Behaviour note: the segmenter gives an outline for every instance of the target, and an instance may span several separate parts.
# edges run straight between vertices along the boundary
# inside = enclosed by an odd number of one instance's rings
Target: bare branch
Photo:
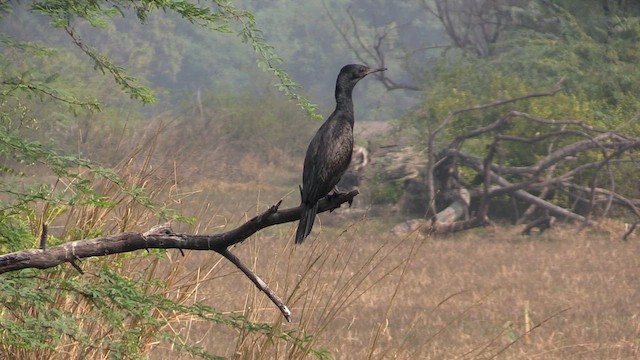
[[[360,62],[367,65],[371,65],[372,60],[376,67],[386,67],[384,53],[382,48],[385,40],[388,35],[387,29],[380,34],[375,34],[373,49],[370,48],[362,38],[358,23],[349,8],[346,9],[351,25],[352,32],[351,36],[339,26],[337,21],[325,3],[323,2],[327,16],[346,44]],[[379,72],[375,74],[375,78],[381,82],[385,88],[389,91],[401,89],[415,91],[422,91],[423,89],[416,85],[400,83],[393,80],[384,72]],[[431,49],[440,48],[440,46],[428,47],[424,49]],[[355,44],[351,39],[352,36],[355,40]]]
[[[518,137],[516,136],[499,134],[497,137],[500,140],[518,142],[529,144],[533,144],[547,140],[551,138],[558,138],[565,137],[571,135],[587,138],[591,138],[593,137],[583,131],[575,130],[561,130],[557,131],[554,131],[542,134],[529,138]]]
[[[638,209],[639,204],[631,199],[630,199],[611,190],[597,187],[589,187],[577,185],[577,184],[568,183],[564,186],[578,190],[586,194],[590,194],[589,199],[594,199],[591,194],[599,194],[604,195],[613,200],[616,204],[621,205],[627,208],[634,213],[634,215],[640,220],[640,209]]]
[[[363,51],[371,58],[375,58],[375,56],[366,44],[365,44],[360,35],[359,26],[358,28],[357,22],[352,13],[349,7],[348,9],[347,7],[346,12],[349,16],[351,23],[353,31],[353,34],[361,49]]]
[[[555,221],[555,217],[550,216],[546,211],[544,215],[528,224],[521,232],[522,235],[530,235],[532,230],[535,228],[538,228],[540,233],[541,233],[550,228],[554,225]]]
[[[513,195],[523,200],[548,210],[554,215],[582,222],[585,222],[586,219],[582,216],[574,213],[557,205],[551,203],[535,196],[526,191],[520,189],[512,192]],[[510,187],[514,185],[504,178],[491,171],[490,174],[490,180],[502,187]],[[471,161],[464,161],[465,164],[481,174],[483,173],[483,164],[478,159]],[[472,157],[466,157],[466,160],[472,160]]]
[[[492,223],[487,219],[482,219],[476,216],[468,220],[461,221],[457,221],[452,223],[446,224],[437,224],[430,228],[428,227],[423,229],[428,233],[444,234],[457,232],[479,227],[489,225]]]
[[[497,151],[498,144],[496,140],[489,146],[489,152],[485,158],[483,162],[483,171],[484,175],[483,188],[483,192],[480,205],[478,212],[478,217],[482,219],[488,218],[487,214],[489,207],[489,187],[491,182],[490,179],[490,172],[489,170],[495,154]]]
[[[562,89],[562,84],[565,78],[561,78],[551,89],[545,92],[532,93],[518,97],[494,101],[490,103],[458,109],[449,113],[438,127],[434,131],[434,136],[448,126],[455,116],[463,113],[487,109],[504,105],[532,98],[541,97],[553,96]],[[457,143],[467,138],[475,136],[479,134],[487,132],[497,127],[504,122],[508,121],[511,117],[518,116],[522,116],[521,113],[513,111],[508,114],[503,118],[485,127],[483,127],[457,138],[451,143]]]
[[[460,136],[453,140],[447,148],[436,158],[435,151],[435,145],[436,139],[441,131],[445,129],[458,114],[495,107],[531,98],[546,96],[552,96],[560,90],[563,79],[561,79],[556,85],[546,92],[537,93],[533,93],[518,97],[504,100],[497,100],[490,103],[459,109],[449,113],[436,129],[429,131],[427,139],[427,171],[426,175],[427,189],[429,196],[429,215],[433,216],[435,213],[435,197],[436,193],[434,179],[434,171],[444,165],[442,164],[453,156],[445,152],[457,150],[465,139],[475,136],[497,129],[504,123],[516,115],[513,112],[487,126],[467,133]],[[494,165],[489,160],[488,167],[493,169]],[[478,173],[483,173],[480,169]]]
[[[247,267],[242,263],[240,259],[229,251],[228,248],[226,248],[218,251],[216,251],[239,268],[255,285],[259,290],[263,291],[272,302],[279,308],[281,312],[288,322],[291,322],[291,312],[281,299],[273,292],[263,280],[256,275]]]
[[[164,235],[149,235],[133,232],[124,233],[92,239],[78,240],[49,248],[45,251],[38,249],[28,250],[5,254],[0,256],[0,274],[21,269],[30,268],[46,269],[71,261],[96,256],[101,256],[147,249],[219,250],[223,249],[243,241],[256,232],[270,226],[299,220],[301,208],[297,207],[281,210],[274,205],[266,211],[233,230],[227,232],[211,235],[170,234]],[[318,213],[336,209],[342,204],[351,200],[358,194],[358,190],[354,190],[348,193],[341,193],[330,199],[322,199],[319,203]]]
[[[284,303],[267,285],[228,250],[229,247],[243,241],[258,231],[270,226],[300,220],[301,206],[279,210],[280,201],[261,214],[255,217],[233,230],[215,235],[194,235],[173,233],[167,225],[157,226],[144,233],[129,232],[92,239],[79,240],[46,249],[37,249],[27,250],[6,254],[0,256],[0,274],[27,268],[47,269],[68,262],[81,273],[82,271],[75,261],[90,257],[108,255],[146,249],[212,250],[219,253],[234,264],[262,291],[277,305],[287,320],[291,321],[291,313]],[[319,202],[318,213],[334,210],[344,203],[349,202],[358,194],[358,189],[347,193],[340,193],[328,198],[324,198]]]
[[[41,250],[46,250],[46,243],[48,235],[48,228],[47,224],[43,223],[42,225],[42,229],[40,237],[39,245]]]
[[[538,227],[554,217],[580,222],[588,225],[591,221],[591,210],[596,204],[604,206],[604,217],[614,204],[630,210],[636,218],[636,223],[640,223],[640,199],[628,197],[616,191],[616,182],[621,174],[640,167],[638,156],[640,148],[640,138],[623,134],[613,130],[597,128],[580,120],[561,120],[541,118],[520,111],[511,111],[489,124],[459,135],[437,152],[436,139],[441,140],[440,133],[449,128],[457,115],[473,111],[481,111],[524,100],[556,94],[561,88],[563,79],[545,92],[530,93],[522,96],[458,109],[448,113],[434,130],[427,121],[425,188],[428,207],[426,218],[410,220],[397,227],[397,231],[414,230],[424,228],[436,233],[449,230],[458,231],[488,223],[488,206],[495,197],[504,194],[528,203],[528,208],[518,222],[541,211],[547,214]],[[435,202],[438,197],[451,205],[445,209],[451,210],[457,201],[452,194],[461,190],[468,191],[472,198],[480,200],[473,218],[462,221],[458,218],[442,220],[444,215],[436,212]],[[504,161],[501,142],[519,142],[518,150],[531,148],[534,162],[515,167]],[[578,193],[576,200],[588,205],[588,212],[577,211],[562,198],[556,198],[559,202],[552,201],[556,193],[567,192],[573,197]],[[466,154],[463,145],[468,139],[475,139],[473,150],[478,151],[477,143],[483,143],[492,138],[492,143],[482,155]],[[514,119],[523,122],[530,128],[529,134],[512,135]],[[467,167],[475,173],[470,184],[463,180],[469,176],[460,176],[459,165]],[[597,187],[597,182],[603,175],[604,170],[607,177],[605,188]],[[546,156],[539,153],[539,147],[548,144]],[[514,213],[519,212],[518,205],[514,203]],[[435,2],[440,6],[449,6],[444,2]],[[586,181],[588,186],[580,185]]]
[[[629,236],[634,232],[639,222],[634,222],[625,233],[623,237],[623,240],[628,240]]]

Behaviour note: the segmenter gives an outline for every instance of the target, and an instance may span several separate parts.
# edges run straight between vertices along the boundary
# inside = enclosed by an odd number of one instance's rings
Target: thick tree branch
[[[463,108],[450,112],[436,128],[432,130],[430,128],[427,138],[427,168],[426,179],[429,203],[429,216],[435,215],[435,200],[436,192],[434,180],[434,173],[438,167],[444,166],[443,162],[448,161],[453,157],[443,154],[436,156],[435,144],[440,132],[447,128],[457,115],[469,112],[483,110],[500,106],[532,98],[550,96],[554,95],[561,90],[564,79],[561,79],[551,88],[545,92],[532,93],[514,98],[497,100],[492,102]],[[506,116],[487,126],[469,132],[454,139],[443,153],[449,150],[459,149],[461,145],[466,139],[499,129],[503,123],[507,122],[512,118],[519,115],[514,112],[510,112]],[[490,168],[495,165],[489,164]]]
[[[433,129],[427,121],[425,186],[426,184],[427,218],[408,221],[398,227],[397,231],[415,230],[423,227],[434,233],[429,224],[439,219],[436,233],[443,229],[457,231],[489,222],[488,215],[489,204],[499,195],[509,195],[512,199],[517,198],[529,206],[520,221],[541,211],[558,218],[590,224],[591,209],[596,205],[604,207],[604,217],[613,205],[627,208],[636,218],[636,224],[640,218],[640,199],[625,196],[616,190],[616,183],[620,177],[640,168],[637,154],[640,149],[640,139],[614,130],[597,128],[579,120],[561,120],[541,118],[519,111],[509,111],[492,122],[459,135],[439,150],[436,150],[437,139],[441,141],[441,133],[449,130],[458,115],[490,109],[528,99],[555,95],[563,85],[562,80],[545,92],[530,93],[522,96],[459,109],[449,112]],[[462,222],[460,218],[442,217],[453,210],[453,206],[440,213],[436,213],[435,202],[437,198],[453,205],[452,191],[468,190],[472,198],[480,198],[479,205],[474,204],[475,216]],[[503,148],[531,151],[532,157],[508,154],[508,161],[504,161]],[[475,174],[469,184],[460,175],[459,164]],[[464,146],[468,139],[490,144],[485,152],[480,149],[477,142],[469,146]],[[568,203],[572,200],[588,205],[587,212]],[[539,148],[547,144],[547,154],[541,154]],[[603,176],[607,176],[608,185],[602,187]],[[448,6],[446,2],[436,2],[436,6]],[[514,201],[514,212],[517,213],[519,204]],[[525,123],[514,127],[516,121]],[[563,192],[565,197],[555,196]],[[473,148],[474,154],[467,154]]]
[[[593,201],[591,193],[599,195],[603,195],[607,198],[607,202],[611,201],[616,204],[623,206],[630,210],[638,218],[640,218],[640,210],[638,207],[637,201],[635,201],[617,193],[617,192],[607,189],[595,187],[590,187],[582,186],[575,184],[567,184],[564,186],[577,190],[586,194],[590,194],[589,199],[585,198],[578,200],[589,201]]]
[[[168,226],[155,227],[146,233],[129,232],[92,239],[79,240],[48,248],[27,250],[6,254],[0,256],[0,274],[12,271],[29,268],[46,269],[68,262],[73,265],[76,261],[84,258],[130,252],[138,250],[150,249],[211,250],[219,253],[233,263],[249,277],[252,282],[276,304],[287,320],[291,320],[291,312],[275,293],[269,289],[267,285],[247,267],[241,263],[239,259],[228,250],[229,247],[243,241],[258,231],[270,226],[300,220],[301,206],[282,210],[278,209],[280,201],[267,210],[238,227],[230,231],[212,235],[194,235],[173,233]],[[319,203],[318,213],[334,210],[346,202],[351,202],[358,193],[358,189],[347,193],[340,193],[330,198],[322,199]]]
[[[516,190],[511,193],[515,196],[529,203],[534,204],[547,210],[552,214],[577,221],[584,222],[585,218],[582,216],[574,213],[561,207],[546,201],[523,190]],[[490,181],[495,183],[502,187],[510,187],[514,185],[504,178],[490,171],[489,174]],[[469,166],[482,175],[484,171],[483,165],[477,161],[471,161],[465,162],[465,165]],[[468,156],[467,160],[471,158]]]
[[[95,256],[101,256],[147,249],[173,249],[196,250],[210,250],[217,251],[239,243],[258,231],[270,226],[300,220],[300,207],[278,210],[276,204],[263,213],[257,216],[235,229],[222,233],[211,235],[167,234],[156,234],[146,236],[142,233],[132,232],[117,234],[93,239],[77,240],[43,250],[39,249],[27,250],[6,254],[0,256],[0,274],[21,269],[30,268],[44,269],[54,267],[63,263]],[[329,199],[320,200],[318,213],[336,209],[342,204],[351,200],[358,194],[358,190],[354,190],[348,193],[341,193]]]

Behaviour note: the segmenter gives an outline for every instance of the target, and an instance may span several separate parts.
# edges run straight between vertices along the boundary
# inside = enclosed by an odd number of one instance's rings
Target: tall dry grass
[[[293,312],[294,322],[287,324],[274,306],[236,269],[215,253],[170,251],[150,256],[116,255],[86,262],[84,278],[91,282],[92,267],[118,267],[123,276],[147,278],[142,292],[161,295],[184,305],[202,303],[228,314],[242,314],[249,324],[267,323],[271,328],[233,327],[209,322],[184,313],[155,311],[152,316],[166,320],[162,329],[149,329],[149,335],[162,330],[182,337],[180,341],[196,344],[212,353],[235,359],[298,359],[314,357],[344,359],[630,359],[640,358],[640,267],[638,239],[621,242],[622,224],[608,221],[579,233],[570,224],[530,238],[518,235],[518,228],[506,227],[478,229],[454,236],[426,237],[414,233],[400,238],[390,233],[394,216],[368,218],[365,214],[340,210],[332,214],[323,214],[311,237],[301,246],[291,245],[295,223],[265,229],[232,249],[283,298]],[[250,181],[233,181],[223,178],[193,178],[181,183],[181,168],[195,166],[184,159],[176,161],[157,151],[164,144],[161,132],[154,132],[137,146],[132,146],[116,169],[122,178],[147,190],[154,201],[175,208],[196,222],[175,224],[177,232],[214,233],[231,229],[285,196],[285,204],[297,204],[294,180],[300,172],[300,159],[281,160],[282,167],[265,166],[256,160],[237,164],[241,173],[253,172]],[[95,187],[117,205],[111,208],[76,206],[54,223],[52,231],[68,240],[96,232],[143,231],[160,220],[115,184],[96,182]],[[96,349],[85,349],[71,338],[64,341],[60,352],[21,353],[21,358],[107,358],[112,354]],[[144,341],[144,353],[153,359],[187,359],[173,344],[150,337]],[[53,305],[89,318],[92,310],[88,303],[59,297]],[[88,322],[83,325],[90,337],[108,337],[112,330],[106,325]],[[56,214],[42,207],[40,221],[51,222]],[[140,326],[140,319],[130,318],[124,326]]]
[[[285,225],[257,234],[233,250],[241,258],[252,263],[255,271],[284,297],[294,313],[294,323],[286,324],[273,305],[230,264],[220,262],[217,276],[199,287],[200,298],[222,310],[240,312],[253,321],[269,323],[286,331],[295,328],[314,336],[308,346],[327,350],[331,358],[346,359],[493,359],[584,359],[636,359],[640,353],[640,270],[637,254],[640,247],[637,241],[620,241],[623,224],[606,221],[579,234],[572,225],[564,225],[542,235],[523,238],[516,227],[486,228],[446,237],[423,237],[417,234],[399,238],[389,233],[389,220],[336,214],[323,214],[321,218],[340,217],[341,221],[332,226],[319,226],[306,244],[296,247],[290,243],[295,224]],[[290,359],[311,357],[304,350],[257,334],[232,332],[220,333],[206,325],[190,328],[195,333],[207,333],[200,340],[206,348],[230,358],[245,359]],[[219,260],[215,254],[191,254],[190,266],[196,269]],[[276,201],[275,195],[262,196],[258,209]],[[259,184],[253,195],[245,198],[246,209],[262,190]],[[173,358],[170,352],[158,352],[159,358]],[[247,218],[259,210],[251,208]],[[239,189],[246,193],[244,186],[239,184]]]

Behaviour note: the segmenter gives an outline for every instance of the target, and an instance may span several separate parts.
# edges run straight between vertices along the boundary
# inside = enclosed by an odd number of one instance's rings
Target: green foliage
[[[372,204],[380,205],[387,204],[396,204],[400,199],[404,191],[404,184],[400,181],[386,181],[378,177],[368,183],[368,191],[370,191]]]
[[[381,181],[377,182],[372,182],[370,188],[372,204],[382,205],[385,204],[396,204],[402,196],[404,190],[404,186],[399,182],[386,182]]]
[[[95,136],[90,144],[96,147],[113,147],[116,154],[123,139],[104,138],[105,128],[126,128],[126,120],[111,121],[101,126],[90,123],[120,117],[134,119],[141,116],[130,100],[146,105],[157,101],[146,80],[131,74],[152,64],[150,50],[129,38],[124,54],[131,49],[135,61],[119,58],[115,60],[99,40],[101,35],[125,24],[121,19],[132,14],[143,24],[156,20],[163,13],[171,13],[208,31],[237,34],[257,52],[258,67],[275,76],[277,88],[315,117],[315,106],[294,91],[299,87],[280,66],[282,62],[256,25],[253,15],[225,1],[214,1],[209,4],[180,1],[80,1],[54,0],[2,5],[1,11],[13,12],[27,31],[16,33],[31,35],[38,33],[50,42],[23,40],[3,34],[0,40],[0,65],[4,69],[0,79],[0,213],[0,249],[3,253],[36,247],[44,224],[55,225],[55,236],[48,236],[48,246],[117,231],[126,231],[154,221],[175,219],[185,222],[191,221],[182,216],[155,199],[164,184],[150,184],[153,173],[151,164],[156,138],[135,147],[116,160],[126,160],[115,168],[105,167],[80,155],[71,155],[85,139],[69,139],[61,129],[77,128],[81,137]],[[322,359],[327,356],[323,350],[310,349],[311,336],[293,331],[282,331],[267,324],[253,323],[236,314],[223,314],[201,304],[187,305],[169,297],[166,284],[159,282],[153,269],[143,272],[127,271],[127,265],[151,261],[143,255],[127,254],[114,259],[89,261],[83,265],[86,275],[80,276],[66,270],[26,271],[3,275],[0,279],[0,358],[51,358],[63,355],[78,358],[144,359],[157,341],[166,341],[181,352],[208,359],[219,358],[171,331],[172,322],[179,317],[191,317],[235,331],[255,334],[286,343]],[[284,123],[274,107],[272,113],[259,113],[252,124],[265,131],[274,125]],[[175,76],[179,67],[175,57],[168,57],[162,66]],[[182,51],[163,36],[164,46],[159,48],[174,55]],[[227,124],[231,136],[243,136],[249,129],[245,127],[239,131]],[[282,125],[266,137],[283,139],[284,129]],[[42,24],[33,13],[47,17],[49,25]],[[239,103],[230,110],[234,112],[245,111]],[[3,18],[3,25],[10,29],[13,23]],[[95,134],[89,130],[97,128],[103,132]],[[95,77],[96,71],[108,76]],[[167,29],[156,27],[160,34]]]
[[[209,4],[199,4],[182,1],[125,1],[107,2],[103,1],[79,2],[62,0],[42,2],[36,1],[29,4],[29,10],[51,18],[50,25],[63,31],[80,50],[91,59],[96,69],[106,74],[110,74],[116,83],[132,98],[146,104],[156,102],[156,97],[140,79],[129,74],[128,71],[92,45],[84,38],[100,37],[100,32],[94,31],[112,32],[114,24],[126,31],[134,25],[129,22],[117,22],[117,17],[123,18],[133,14],[143,23],[158,21],[156,15],[159,11],[170,14],[166,16],[173,24],[178,22],[172,14],[177,14],[180,19],[201,27],[206,30],[221,33],[234,33],[239,35],[242,41],[249,43],[257,55],[257,64],[259,68],[272,74],[276,81],[275,86],[292,100],[296,102],[313,117],[317,117],[315,105],[295,91],[300,87],[281,67],[282,61],[273,48],[265,39],[261,30],[257,28],[254,16],[250,12],[235,7],[232,3],[224,1],[213,1]],[[138,58],[147,62],[174,58],[160,66],[170,76],[175,76],[181,58],[187,55],[172,49],[175,45],[188,43],[185,38],[179,36],[173,41],[167,39],[166,27],[157,28],[151,35],[158,37],[158,41],[144,44],[160,51],[155,60],[143,56]],[[117,34],[119,38],[124,37],[125,43],[119,42],[107,49],[122,55],[122,48],[129,40],[137,44],[128,48],[134,55],[143,48],[139,39],[130,39],[124,34]],[[125,60],[139,72],[150,75],[150,70],[142,66],[138,67]],[[187,34],[196,31],[187,28]],[[40,31],[45,35],[48,30],[44,29]],[[130,54],[125,54],[126,59],[130,59]],[[20,12],[20,7],[16,6],[16,11]],[[146,38],[148,34],[141,30]]]
[[[145,292],[139,289],[154,288],[159,284],[145,280],[144,274],[130,274],[127,278],[106,267],[95,264],[90,275],[70,275],[58,270],[45,272],[30,270],[4,276],[0,282],[0,302],[3,320],[0,326],[0,356],[11,358],[19,354],[36,353],[53,355],[64,345],[69,355],[78,358],[146,359],[152,339],[160,339],[174,344],[177,353],[187,353],[205,359],[217,359],[221,358],[185,341],[171,331],[171,323],[175,313],[194,317],[200,321],[234,329],[262,334],[304,348],[309,341],[309,337],[294,331],[280,332],[265,323],[254,324],[237,314],[223,314],[199,303],[192,305],[179,304],[159,294]]]
[[[239,33],[244,42],[250,42],[255,52],[259,55],[258,60],[258,65],[262,70],[272,72],[278,81],[275,86],[280,91],[296,102],[307,111],[308,115],[314,118],[322,118],[316,112],[316,106],[310,102],[304,97],[294,92],[300,86],[290,78],[287,72],[278,67],[282,65],[282,59],[277,56],[273,47],[266,42],[263,32],[256,27],[255,19],[249,12],[241,12],[242,20],[242,27]],[[232,13],[237,12],[236,9],[231,8]]]
[[[536,92],[546,92],[562,79],[562,91],[551,97],[535,98],[485,110],[468,112],[457,116],[443,134],[436,139],[441,146],[448,143],[456,136],[495,121],[513,109],[547,119],[578,119],[598,128],[611,129],[636,135],[640,133],[640,127],[635,119],[640,112],[640,74],[636,69],[640,60],[638,47],[640,8],[629,4],[627,9],[611,8],[608,14],[592,2],[589,6],[573,1],[564,1],[557,4],[531,2],[527,11],[519,12],[514,8],[515,23],[503,32],[491,56],[480,58],[459,50],[450,50],[434,61],[426,76],[423,105],[418,111],[419,115],[405,120],[402,126],[417,129],[415,141],[423,142],[429,132],[453,111],[504,99],[516,98]],[[571,137],[566,137],[561,140],[551,140],[534,146],[506,141],[501,147],[498,161],[508,165],[530,165],[549,151],[549,146],[558,147],[576,139]],[[501,130],[510,135],[528,137],[545,129],[542,125],[516,120]],[[485,153],[494,135],[487,135],[464,143],[465,151],[475,154]],[[589,180],[588,174],[582,174],[584,183]]]

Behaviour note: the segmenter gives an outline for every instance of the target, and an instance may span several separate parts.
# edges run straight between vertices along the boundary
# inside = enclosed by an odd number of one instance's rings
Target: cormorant
[[[387,68],[377,68],[373,69],[363,65],[351,64],[343,67],[338,75],[335,88],[336,108],[319,129],[309,144],[304,162],[303,179],[303,185],[300,189],[302,212],[296,235],[295,243],[300,244],[310,234],[318,208],[318,201],[327,195],[337,184],[348,167],[352,157],[354,116],[352,93],[354,87],[359,80],[372,73],[385,70]]]

